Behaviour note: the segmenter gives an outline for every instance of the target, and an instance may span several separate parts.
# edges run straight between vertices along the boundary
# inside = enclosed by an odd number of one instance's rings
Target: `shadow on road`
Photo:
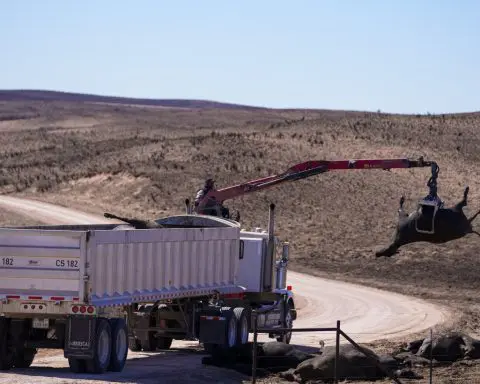
[[[71,372],[68,366],[68,361],[63,357],[63,353],[54,354],[38,355],[29,369],[14,369],[0,373],[0,383],[14,383],[18,384],[33,383],[37,384],[90,383],[94,384],[105,383],[131,383],[140,384],[163,383],[210,384],[214,383],[239,384],[250,380],[250,363],[246,362],[243,364],[243,370],[220,368],[216,366],[202,364],[202,358],[207,355],[203,349],[196,346],[184,346],[163,351],[151,352],[130,352],[123,372],[107,372],[103,374],[76,374]],[[291,344],[297,349],[310,354],[315,354],[320,352],[319,348],[301,345]]]
[[[55,384],[64,383],[133,383],[140,384],[163,383],[182,383],[191,384],[195,383],[206,384],[219,383],[238,384],[250,378],[235,371],[202,365],[202,357],[206,355],[204,351],[186,348],[166,350],[151,353],[129,352],[129,357],[122,372],[107,372],[103,374],[77,374],[70,371],[67,360],[62,355],[43,359],[38,357],[38,362],[34,361],[31,367],[27,369],[14,369],[0,373],[0,382],[15,383]]]

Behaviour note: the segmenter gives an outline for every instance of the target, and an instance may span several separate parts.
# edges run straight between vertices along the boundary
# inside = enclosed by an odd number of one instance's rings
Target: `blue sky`
[[[196,98],[263,106],[368,110],[405,113],[440,113],[480,110],[480,2],[473,0],[289,0],[234,0],[150,0],[127,1],[101,0],[0,0],[0,89],[42,89],[149,98]]]

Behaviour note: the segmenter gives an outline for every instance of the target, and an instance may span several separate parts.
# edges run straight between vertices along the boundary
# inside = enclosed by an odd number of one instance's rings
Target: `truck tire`
[[[112,330],[109,321],[101,317],[97,322],[95,337],[93,344],[94,354],[94,358],[86,360],[87,372],[99,374],[104,373],[107,371],[110,364],[110,360],[112,351]]]
[[[238,345],[238,323],[234,311],[231,307],[221,307],[221,315],[226,317],[227,324],[225,331],[225,341],[223,346],[222,344],[222,349],[227,350],[234,347]]]
[[[18,350],[17,351],[17,352],[14,359],[14,366],[17,368],[29,368],[33,362],[35,356],[37,352],[37,348],[23,348]]]
[[[0,317],[0,370],[4,371],[9,370],[13,367],[14,361],[13,349],[11,343],[9,336],[9,326],[10,320],[5,318]]]
[[[110,321],[112,332],[112,342],[110,362],[108,370],[114,372],[121,372],[125,365],[128,353],[129,343],[128,336],[128,332],[126,323],[124,319],[112,319]]]
[[[286,324],[286,328],[290,328],[290,330],[293,326],[293,316],[292,312],[293,308],[291,301],[289,301],[285,304],[284,319]],[[281,335],[276,338],[277,342],[282,342],[288,344],[290,343],[292,335],[292,332],[287,332],[289,333]]]
[[[237,345],[243,345],[248,343],[249,335],[248,310],[242,307],[238,307],[233,310],[237,323]]]

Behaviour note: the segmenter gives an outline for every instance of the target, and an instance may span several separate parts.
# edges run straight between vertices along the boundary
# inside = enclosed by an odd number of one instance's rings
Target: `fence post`
[[[430,330],[430,344],[431,342],[430,348],[430,352],[429,356],[430,360],[429,375],[429,380],[430,384],[432,384],[433,376],[433,332],[431,328]]]
[[[334,374],[334,384],[338,384],[338,374],[339,366],[340,346],[340,320],[337,320],[336,329],[336,348]]]
[[[253,344],[252,349],[253,347],[252,354],[252,379],[251,383],[254,384],[256,383],[256,377],[257,359],[257,355],[258,347],[257,349],[258,328],[258,322],[257,324],[258,315],[256,311],[254,311],[256,310],[252,311],[253,323]]]

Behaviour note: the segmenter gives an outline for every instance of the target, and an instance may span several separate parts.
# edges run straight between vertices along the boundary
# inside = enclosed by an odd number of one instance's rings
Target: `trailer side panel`
[[[97,306],[127,304],[136,302],[208,295],[218,291],[225,293],[241,291],[236,282],[236,277],[239,254],[239,228],[225,227],[223,228],[169,228],[142,230],[93,231],[88,244],[88,266],[90,301]]]

